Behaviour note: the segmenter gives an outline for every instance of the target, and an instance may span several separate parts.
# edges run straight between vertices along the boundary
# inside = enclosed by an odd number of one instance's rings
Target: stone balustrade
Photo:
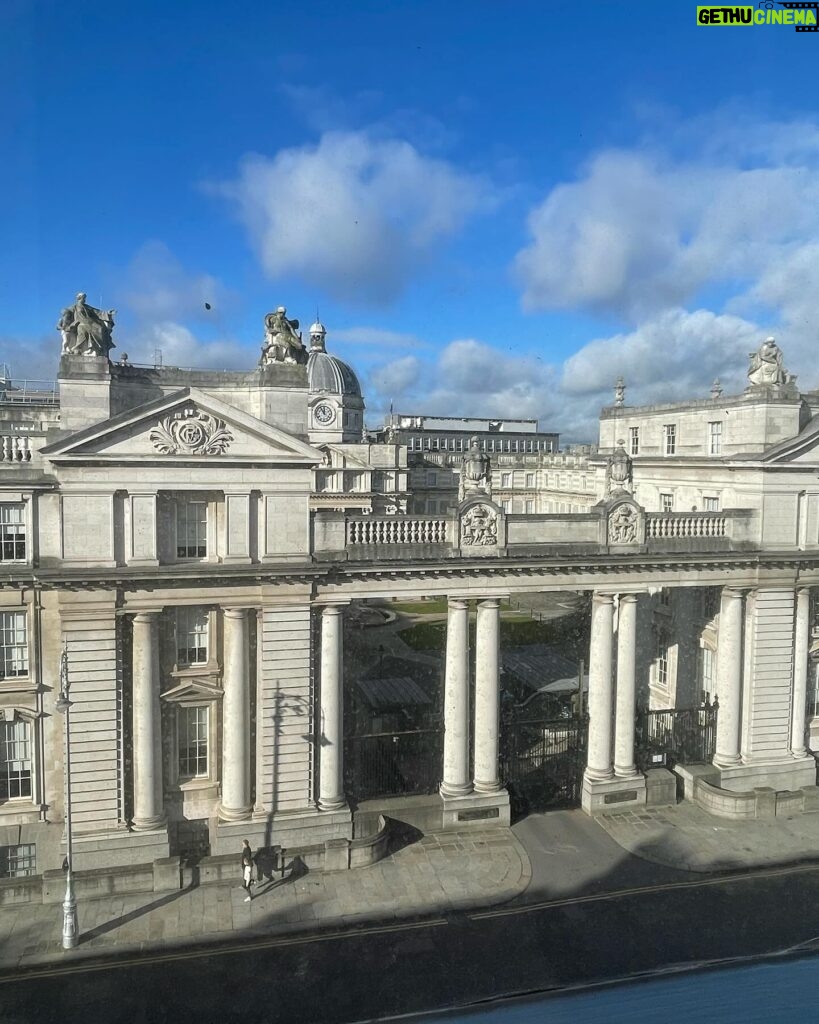
[[[447,543],[447,528],[448,522],[447,518],[403,516],[363,516],[347,518],[347,545],[438,545]]]
[[[0,463],[19,463],[30,462],[32,457],[32,450],[29,436],[23,435],[0,435]]]
[[[663,539],[716,538],[728,536],[728,518],[725,513],[675,513],[646,513],[646,540]]]

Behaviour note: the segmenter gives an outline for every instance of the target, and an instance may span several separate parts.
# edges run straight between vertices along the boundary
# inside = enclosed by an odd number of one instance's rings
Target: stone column
[[[319,809],[324,810],[338,810],[346,805],[343,783],[343,697],[342,645],[343,611],[342,606],[327,606],[322,609],[321,618],[320,713],[321,717],[319,747]]]
[[[448,611],[445,678],[443,780],[439,791],[443,797],[457,797],[467,795],[472,789],[469,771],[469,674],[468,651],[468,601],[450,597]]]
[[[481,793],[494,793],[501,789],[499,774],[500,664],[500,599],[485,599],[478,602],[477,612],[476,641],[475,727],[474,740],[474,789]]]
[[[585,775],[589,780],[604,780],[612,777],[612,652],[613,626],[613,595],[596,593],[593,597],[589,665],[589,691],[588,700],[589,722],[587,765]]]
[[[165,818],[162,770],[161,722],[159,695],[158,611],[138,612],[133,619],[133,760],[134,800],[132,827],[136,831],[151,831],[165,826]]]
[[[614,770],[617,777],[633,777],[638,774],[634,759],[636,700],[635,662],[636,656],[636,616],[637,594],[621,594],[619,600],[617,642],[615,745]]]
[[[718,639],[716,693],[718,700],[716,750],[713,762],[717,767],[730,767],[741,763],[740,748],[741,722],[743,603],[743,592],[729,587],[724,587],[721,600]]]
[[[805,743],[809,637],[810,631],[810,590],[806,588],[797,589],[795,625],[794,664],[791,739],[791,747],[794,758],[803,758],[808,755]]]
[[[250,785],[250,684],[248,630],[248,610],[241,608],[226,608],[223,613],[224,631],[223,700],[222,717],[223,724],[221,801],[218,816],[225,821],[239,821],[249,817],[251,810]]]

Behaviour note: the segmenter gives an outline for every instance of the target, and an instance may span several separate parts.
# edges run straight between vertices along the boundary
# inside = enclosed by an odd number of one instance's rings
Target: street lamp
[[[60,694],[55,706],[60,713],[65,715],[65,757],[64,761],[65,781],[65,816],[67,843],[66,872],[66,889],[63,904],[62,948],[66,950],[76,947],[78,943],[78,922],[76,901],[74,896],[73,877],[70,754],[70,708],[72,703],[69,699],[68,651],[66,640],[60,660]]]

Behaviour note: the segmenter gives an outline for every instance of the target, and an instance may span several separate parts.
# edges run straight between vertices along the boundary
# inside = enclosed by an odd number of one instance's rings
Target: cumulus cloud
[[[192,273],[186,270],[180,262],[163,242],[154,240],[142,245],[115,284],[118,300],[140,319],[155,322],[192,318],[208,319],[209,312],[220,311],[229,301],[229,291],[213,276],[206,273]],[[206,310],[206,302],[211,306],[211,311]]]
[[[384,303],[398,296],[411,276],[434,255],[437,246],[457,231],[489,193],[482,179],[460,171],[447,161],[425,157],[409,142],[374,137],[362,131],[327,131],[316,145],[283,149],[272,158],[252,154],[243,160],[236,180],[209,186],[210,190],[230,200],[245,226],[267,274],[273,279],[291,275],[342,300]]]
[[[382,328],[366,326],[355,326],[332,331],[332,342],[338,341],[347,344],[363,346],[372,346],[384,348],[429,348],[430,344],[419,339],[414,335]]]
[[[127,342],[120,343],[120,348],[127,351],[130,363],[153,364],[161,359],[162,365],[171,365],[185,368],[189,367],[219,369],[234,369],[252,366],[252,354],[248,348],[233,340],[201,340],[188,326],[172,321],[162,321],[142,325],[129,334]]]
[[[557,186],[531,211],[527,222],[531,240],[516,256],[515,271],[523,290],[523,305],[530,310],[553,308],[578,309],[615,316],[635,324],[666,309],[691,303],[707,288],[722,287],[742,292],[773,265],[793,255],[796,248],[811,245],[819,230],[819,152],[814,124],[811,143],[788,125],[768,125],[749,128],[745,150],[737,149],[732,163],[724,151],[702,141],[700,155],[678,160],[659,150],[605,151],[592,158],[577,180]]]

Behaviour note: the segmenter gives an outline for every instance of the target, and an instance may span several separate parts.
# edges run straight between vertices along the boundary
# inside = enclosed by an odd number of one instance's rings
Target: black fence
[[[586,762],[588,716],[569,716],[548,719],[519,717],[513,713],[504,716],[501,733],[500,766],[501,782],[508,787],[513,800],[513,809],[519,815],[530,810],[574,806],[580,803],[583,773]]]
[[[635,755],[638,767],[643,771],[653,767],[672,766],[677,763],[709,763],[715,754],[718,704],[715,700],[713,705],[707,704],[696,708],[652,710],[638,712],[636,724]]]
[[[428,794],[436,792],[440,783],[443,757],[443,728],[438,728],[347,736],[345,743],[345,772],[347,793],[359,800],[396,795]]]

